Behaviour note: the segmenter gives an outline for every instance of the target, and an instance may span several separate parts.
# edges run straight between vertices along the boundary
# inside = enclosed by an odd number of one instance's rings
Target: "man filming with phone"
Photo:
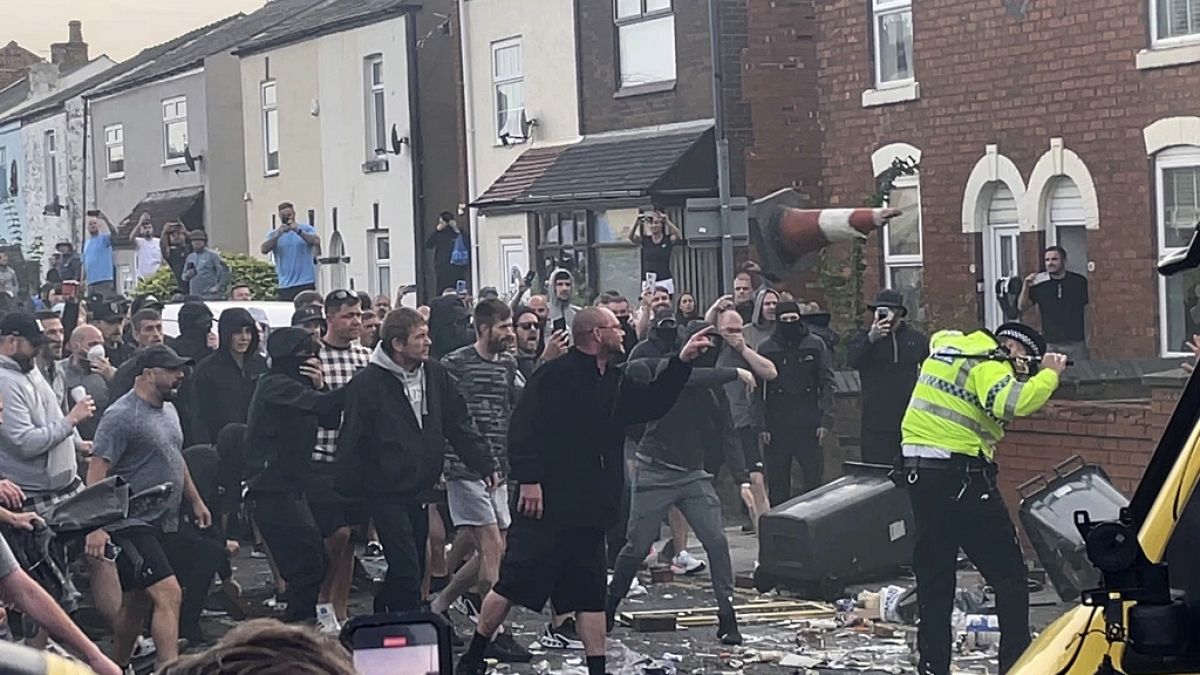
[[[866,330],[860,330],[849,340],[847,358],[850,365],[859,371],[861,383],[861,444],[862,460],[868,463],[890,465],[900,452],[901,444],[900,425],[917,379],[920,364],[929,354],[927,336],[914,328],[906,320],[908,313],[902,296],[897,290],[885,289],[879,293],[874,303],[868,306],[873,313],[871,326]]]
[[[320,253],[321,239],[313,225],[296,223],[294,204],[284,201],[278,208],[280,225],[271,230],[260,248],[261,254],[273,254],[277,275],[277,299],[281,301],[292,301],[300,292],[316,289],[316,278],[315,257]]]
[[[1067,253],[1061,246],[1051,246],[1045,249],[1043,256],[1045,271],[1026,275],[1018,303],[1019,310],[1023,313],[1035,304],[1039,306],[1043,333],[1051,351],[1061,353],[1076,361],[1089,359],[1089,354],[1086,344],[1086,307],[1089,301],[1088,281],[1083,275],[1067,270]]]

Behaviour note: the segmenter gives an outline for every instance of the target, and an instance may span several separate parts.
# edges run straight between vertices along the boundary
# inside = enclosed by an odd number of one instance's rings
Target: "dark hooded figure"
[[[680,328],[677,324],[675,313],[669,306],[659,307],[652,317],[650,331],[646,339],[641,342],[629,353],[628,360],[651,358],[666,358],[678,351],[683,343]]]
[[[199,301],[185,303],[180,309],[178,315],[179,336],[174,339],[170,345],[181,357],[190,358],[198,362],[211,354],[213,350],[208,347],[208,336],[211,331],[213,319],[212,313],[204,303]]]
[[[444,295],[429,301],[430,313],[428,321],[429,333],[432,344],[430,352],[431,359],[437,360],[448,353],[475,341],[475,335],[470,323],[470,314],[460,298],[456,295]]]
[[[267,361],[259,354],[260,336],[256,321],[245,308],[235,307],[223,311],[218,322],[219,345],[217,351],[198,364],[192,376],[193,404],[195,443],[216,443],[224,426],[232,423],[245,423],[250,404],[257,382],[267,371]]]

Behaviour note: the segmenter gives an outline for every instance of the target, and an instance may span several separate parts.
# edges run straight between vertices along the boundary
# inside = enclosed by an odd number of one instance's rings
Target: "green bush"
[[[243,254],[222,253],[219,255],[229,267],[233,284],[244,284],[249,285],[256,300],[271,300],[276,297],[277,287],[277,277],[275,269],[271,263]],[[176,286],[176,281],[170,267],[165,264],[155,274],[142,280],[135,289],[137,294],[154,294],[165,300],[170,297],[171,292]]]

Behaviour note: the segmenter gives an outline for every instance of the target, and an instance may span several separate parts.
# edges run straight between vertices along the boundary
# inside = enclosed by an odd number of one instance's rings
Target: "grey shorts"
[[[507,485],[503,484],[490,492],[483,480],[447,480],[446,491],[451,518],[455,526],[480,526],[497,524],[501,530],[506,530],[512,522],[509,510]]]

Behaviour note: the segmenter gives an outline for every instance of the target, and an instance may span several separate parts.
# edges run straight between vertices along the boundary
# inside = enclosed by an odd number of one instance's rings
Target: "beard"
[[[18,352],[13,354],[11,358],[15,361],[23,373],[28,373],[32,371],[35,365],[34,363],[35,357],[22,354]]]
[[[515,340],[504,338],[490,337],[487,344],[489,351],[493,354],[499,354],[511,351],[511,349],[515,344]]]

